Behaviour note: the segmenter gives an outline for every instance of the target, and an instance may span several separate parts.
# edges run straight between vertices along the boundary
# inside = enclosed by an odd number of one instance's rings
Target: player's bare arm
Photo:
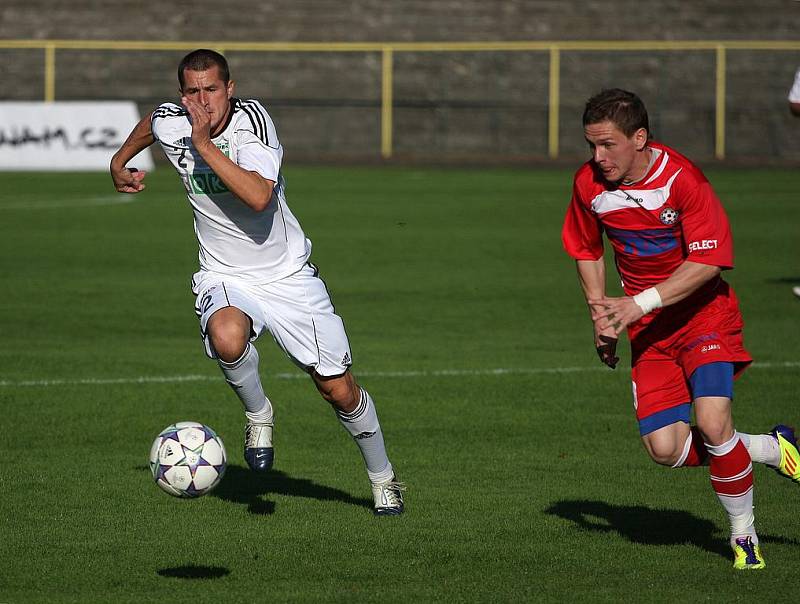
[[[620,358],[616,356],[617,336],[613,328],[601,325],[599,321],[594,318],[595,313],[601,311],[602,307],[592,305],[591,299],[605,299],[605,265],[602,257],[596,261],[578,260],[576,262],[580,283],[592,317],[594,334],[594,342],[600,361],[614,369]]]
[[[720,267],[688,261],[682,263],[671,276],[651,289],[656,291],[643,292],[645,300],[637,300],[638,296],[634,297],[600,297],[587,300],[593,313],[593,320],[599,323],[602,328],[612,328],[616,336],[629,325],[640,319],[648,312],[654,308],[674,304],[686,298],[705,283],[718,276],[721,271]],[[658,296],[655,304],[651,303],[650,299]],[[653,304],[652,308],[648,308],[648,304]]]
[[[211,121],[208,113],[200,103],[184,95],[181,102],[190,115],[192,124],[192,143],[194,147],[213,171],[225,184],[231,192],[247,205],[257,211],[262,211],[267,208],[272,196],[274,182],[266,179],[256,172],[243,169],[232,161],[221,151],[214,144],[211,139]]]
[[[147,173],[143,171],[133,170],[126,167],[127,163],[140,152],[152,144],[154,140],[151,128],[151,115],[148,114],[135,126],[126,140],[112,158],[110,165],[111,176],[117,191],[124,193],[138,193],[146,187],[142,181]]]

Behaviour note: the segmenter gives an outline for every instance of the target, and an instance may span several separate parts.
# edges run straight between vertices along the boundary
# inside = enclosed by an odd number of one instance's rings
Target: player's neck
[[[628,176],[622,180],[622,184],[627,186],[635,184],[643,179],[649,172],[655,161],[656,155],[651,148],[646,146],[641,152],[637,154],[634,164]]]

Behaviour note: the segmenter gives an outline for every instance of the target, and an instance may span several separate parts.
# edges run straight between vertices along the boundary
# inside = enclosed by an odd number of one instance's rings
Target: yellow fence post
[[[381,154],[384,159],[391,159],[393,148],[392,133],[393,135],[393,48],[387,46],[382,49],[382,76],[381,113]]]
[[[45,46],[45,91],[44,98],[45,102],[53,102],[55,99],[55,44],[51,43],[47,43]]]
[[[560,50],[558,46],[553,46],[550,48],[549,91],[548,124],[548,153],[550,158],[555,159],[559,156],[559,130],[560,108]]]
[[[725,158],[725,151],[726,140],[725,136],[726,108],[726,50],[724,45],[718,45],[716,48],[716,108],[715,113],[716,117],[715,140],[715,157],[720,160]]]

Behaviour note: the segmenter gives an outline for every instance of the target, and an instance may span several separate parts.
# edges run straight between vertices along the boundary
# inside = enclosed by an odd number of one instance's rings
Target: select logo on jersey
[[[668,206],[661,211],[659,216],[659,220],[666,225],[670,225],[674,224],[678,221],[679,213],[674,209]]]
[[[214,172],[196,172],[188,175],[187,182],[191,193],[208,195],[225,193],[230,192],[228,188],[219,178]]]
[[[718,240],[705,240],[690,242],[688,248],[690,252],[706,250],[712,250],[718,248]]]

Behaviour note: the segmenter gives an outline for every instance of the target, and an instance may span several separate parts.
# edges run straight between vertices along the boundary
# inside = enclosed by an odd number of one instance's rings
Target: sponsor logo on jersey
[[[659,216],[659,220],[666,225],[670,225],[674,224],[678,221],[679,213],[674,209],[668,206],[661,211]]]
[[[721,346],[718,344],[708,344],[710,345],[705,345],[701,347],[700,351],[702,352],[700,353],[706,353],[715,350],[721,350]]]
[[[718,240],[714,239],[712,240],[708,239],[710,240],[705,240],[690,242],[688,248],[689,252],[705,250],[712,250],[718,248]]]
[[[195,172],[188,175],[187,182],[191,193],[208,195],[226,193],[230,191],[217,175],[212,172]]]
[[[666,228],[635,230],[622,229],[607,227],[605,232],[611,241],[626,254],[645,257],[666,253],[678,247],[679,242],[673,230]]]
[[[698,346],[707,342],[718,340],[721,338],[717,332],[711,332],[711,333],[702,335],[698,337],[690,342],[684,347],[684,351],[690,351]],[[719,346],[712,344],[708,344],[702,347],[707,348],[710,346]]]

